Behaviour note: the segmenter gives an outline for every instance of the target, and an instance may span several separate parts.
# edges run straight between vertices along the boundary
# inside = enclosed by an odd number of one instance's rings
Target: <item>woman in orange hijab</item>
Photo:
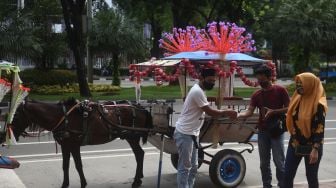
[[[287,128],[290,136],[285,163],[285,173],[284,177],[283,188],[292,188],[297,169],[303,157],[305,161],[306,172],[309,188],[319,188],[318,175],[319,164],[322,156],[324,135],[325,117],[328,108],[324,89],[319,79],[313,73],[303,73],[295,76],[296,90],[292,97],[288,108],[286,122]]]

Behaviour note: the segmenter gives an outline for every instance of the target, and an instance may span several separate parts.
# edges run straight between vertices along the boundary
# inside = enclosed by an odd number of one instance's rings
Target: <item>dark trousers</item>
[[[260,161],[260,166],[263,184],[263,188],[271,188],[272,176],[270,164],[271,156],[271,152],[273,156],[273,160],[276,168],[276,177],[278,181],[278,183],[279,187],[281,183],[283,178],[284,170],[285,153],[284,152],[284,137],[283,133],[279,138],[273,138],[267,133],[261,130],[258,134],[258,145]]]
[[[281,188],[293,188],[293,184],[297,169],[300,163],[302,158],[304,158],[306,171],[306,175],[309,187],[310,188],[317,188],[319,187],[318,176],[318,172],[319,166],[323,151],[323,146],[321,145],[318,152],[318,160],[317,162],[313,164],[309,164],[310,157],[309,155],[305,156],[303,156],[295,155],[295,151],[294,147],[290,144],[288,146],[286,158],[285,163],[285,172],[284,176],[283,187]]]

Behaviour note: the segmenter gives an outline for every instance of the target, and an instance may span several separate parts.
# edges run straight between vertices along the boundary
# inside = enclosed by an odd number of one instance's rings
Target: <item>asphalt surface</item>
[[[39,138],[21,138],[18,144],[8,147],[2,147],[0,150],[1,155],[11,156],[17,159],[22,165],[16,170],[0,169],[0,188],[55,188],[61,186],[63,179],[62,163],[61,154],[56,152],[56,147],[51,134],[45,133]],[[134,156],[126,141],[120,140],[116,140],[107,144],[94,146],[85,146],[81,148],[84,171],[89,187],[96,188],[130,188],[135,172],[135,161]],[[325,188],[336,188],[336,126],[336,101],[329,101],[329,108],[326,125],[324,153],[319,172],[320,187]],[[157,181],[159,158],[159,150],[149,144],[143,146],[145,151],[143,187],[153,188],[157,186]],[[258,150],[254,150],[251,154],[246,152],[243,153],[247,168],[245,177],[242,183],[239,187],[262,187],[259,166]],[[169,154],[164,154],[161,182],[161,188],[168,188],[176,187],[176,171],[171,164]],[[208,176],[209,165],[202,165],[197,176],[196,188],[215,187]],[[304,164],[301,163],[295,179],[296,187],[307,187],[305,173]],[[70,170],[70,186],[75,188],[80,187],[80,183],[78,174],[75,169],[73,161],[71,161]],[[234,149],[240,151],[247,146],[235,143],[227,143],[222,147],[215,149],[210,148],[206,151],[216,154],[219,150],[226,148]],[[174,110],[178,113],[181,108],[181,102],[174,105]],[[273,179],[275,179],[275,171],[273,163],[272,165]],[[274,186],[277,182],[273,180]],[[285,139],[288,141],[288,134]],[[60,153],[60,146],[58,150]]]
[[[285,86],[290,84],[293,83],[293,80],[289,78],[285,78],[283,79],[278,79],[276,82],[277,84]],[[130,87],[134,87],[134,82],[129,81],[127,78],[121,80],[121,87],[128,88]],[[105,79],[107,78],[102,77],[98,80],[94,80],[93,83],[96,84],[110,84],[113,82],[110,80]],[[248,86],[243,83],[240,78],[235,78],[234,81],[234,87],[251,87],[249,86]],[[144,86],[155,86],[156,84],[153,80],[153,79],[149,80],[142,80],[141,85]],[[187,82],[189,83],[188,85],[192,86],[193,84],[197,82],[197,80],[191,79]],[[256,81],[256,79],[254,78],[248,78],[251,79],[249,80]],[[168,84],[167,82],[163,82],[163,85],[167,85]],[[219,85],[217,84],[214,86],[216,87]]]

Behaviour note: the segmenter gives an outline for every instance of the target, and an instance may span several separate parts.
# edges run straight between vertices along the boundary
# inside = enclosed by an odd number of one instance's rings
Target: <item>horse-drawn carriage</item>
[[[209,176],[214,184],[221,187],[235,187],[239,185],[244,178],[246,170],[245,160],[241,154],[247,150],[250,154],[254,149],[253,145],[250,142],[251,137],[256,133],[256,128],[259,116],[255,115],[246,121],[238,120],[234,122],[227,118],[218,118],[206,117],[200,133],[200,142],[198,147],[199,167],[203,164],[209,164]],[[171,163],[177,170],[178,156],[177,149],[172,135],[174,128],[173,116],[178,113],[168,110],[172,105],[172,101],[170,101],[152,105],[151,113],[153,118],[153,125],[155,130],[160,130],[158,134],[151,135],[148,139],[151,144],[163,151],[171,155]],[[223,149],[214,154],[211,154],[205,150],[211,147],[217,147],[217,143],[221,145],[225,143],[233,143],[246,144],[251,147],[241,150],[243,151],[238,151],[230,149]],[[242,100],[226,100],[224,104],[228,107],[238,110],[247,106],[249,101],[241,99]],[[207,155],[211,160],[204,159]]]
[[[176,168],[178,157],[175,144],[172,137],[174,130],[174,124],[173,120],[176,115],[172,108],[172,101],[167,102],[134,104],[113,102],[96,103],[84,101],[80,102],[73,100],[55,104],[32,101],[24,101],[18,108],[12,123],[12,127],[15,138],[19,138],[20,135],[25,135],[25,129],[35,124],[53,133],[55,139],[62,147],[64,178],[62,187],[69,186],[69,180],[68,173],[70,153],[72,153],[76,167],[80,176],[82,188],[87,185],[82,168],[80,152],[80,146],[85,145],[93,145],[106,143],[111,141],[118,137],[126,140],[130,145],[135,155],[137,163],[136,173],[133,184],[133,187],[141,186],[143,174],[143,166],[144,152],[139,144],[140,138],[146,139],[156,147],[171,155],[171,162]],[[246,151],[253,152],[253,145],[249,143],[251,136],[256,132],[257,118],[254,117],[244,121],[231,122],[229,119],[223,118],[214,119],[208,116],[201,131],[199,151],[199,164],[209,164],[209,174],[213,182],[220,187],[235,187],[240,184],[245,175],[246,167],[245,161],[241,154]],[[241,151],[237,151],[230,149],[221,150],[213,155],[206,151],[210,146],[231,142],[247,144],[251,147]],[[230,108],[246,107],[246,100],[233,100],[228,103]],[[212,158],[209,162],[205,156]],[[163,142],[165,146],[162,147]]]
[[[52,132],[56,141],[61,145],[62,149],[64,173],[65,173],[63,187],[69,186],[68,169],[70,153],[73,154],[76,166],[81,179],[82,188],[86,186],[86,182],[81,165],[80,146],[85,145],[93,145],[107,143],[119,137],[127,140],[136,156],[137,166],[136,174],[133,182],[134,187],[141,185],[144,153],[139,143],[141,136],[144,140],[148,137],[149,142],[158,148],[163,150],[171,155],[172,164],[176,167],[178,158],[176,147],[172,138],[174,130],[174,120],[177,114],[173,109],[173,105],[174,101],[159,101],[134,104],[122,102],[112,102],[96,103],[85,101],[80,102],[74,100],[70,100],[56,104],[44,103],[25,99],[28,93],[29,89],[22,87],[17,68],[11,64],[5,64],[1,68],[14,72],[13,80],[13,84],[7,83],[3,79],[1,84],[3,95],[11,89],[12,100],[1,107],[3,113],[7,113],[6,117],[2,116],[1,132],[0,136],[3,143],[6,139],[7,144],[12,144],[21,136],[27,135],[26,128],[37,125],[44,129]],[[199,164],[205,163],[210,165],[209,172],[211,178],[215,184],[226,187],[233,187],[238,185],[243,180],[245,173],[245,162],[240,153],[247,151],[251,152],[253,149],[253,145],[248,143],[250,138],[255,132],[256,124],[256,118],[249,119],[247,122],[231,122],[227,119],[223,118],[215,119],[207,117],[201,133],[199,153]],[[247,143],[252,147],[239,152],[232,150],[222,150],[213,155],[205,151],[212,146],[227,142]],[[247,102],[244,100],[224,100],[227,106],[238,110],[242,107],[246,108]],[[3,158],[6,163],[6,168],[14,168],[18,167],[18,163],[9,158]],[[211,161],[206,160],[205,156],[212,157]],[[162,142],[166,145],[162,149]],[[164,142],[160,139],[165,137]]]

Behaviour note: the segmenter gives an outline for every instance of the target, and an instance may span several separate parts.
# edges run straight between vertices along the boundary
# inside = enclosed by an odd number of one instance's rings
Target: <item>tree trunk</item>
[[[61,0],[63,11],[64,18],[67,34],[69,46],[73,52],[76,66],[76,70],[79,87],[80,91],[80,95],[83,97],[90,97],[91,95],[86,77],[84,58],[85,50],[85,44],[83,38],[83,34],[82,30],[83,26],[82,19],[82,15],[84,14],[85,0]]]
[[[311,70],[309,59],[310,61],[310,49],[308,47],[304,47],[303,54],[303,58],[305,65],[305,69],[307,69],[302,71],[307,71],[311,72],[310,68]]]
[[[152,27],[153,39],[152,49],[150,50],[151,56],[152,57],[160,58],[162,56],[162,52],[159,47],[159,41],[161,38],[162,29],[160,25],[154,20],[153,19],[151,23]]]
[[[113,60],[113,76],[112,85],[116,86],[120,86],[120,79],[119,64],[120,66],[119,59],[119,53],[114,53],[112,58]]]
[[[171,9],[173,17],[173,26],[179,28],[185,28],[188,24],[189,20],[188,19],[188,10],[189,12],[191,11],[183,8],[183,2],[182,4],[181,0],[172,0],[172,4]]]

